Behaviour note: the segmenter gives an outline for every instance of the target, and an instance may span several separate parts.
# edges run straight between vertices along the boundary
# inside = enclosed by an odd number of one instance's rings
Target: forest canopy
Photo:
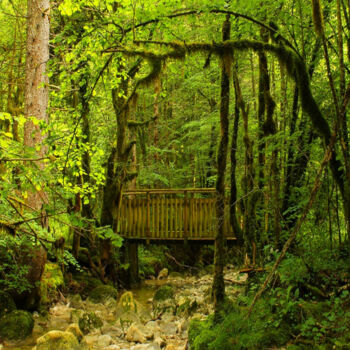
[[[0,177],[0,299],[9,296],[19,310],[39,310],[57,301],[58,294],[44,295],[40,288],[48,265],[61,276],[60,293],[71,295],[92,278],[105,286],[113,288],[112,297],[143,279],[155,277],[163,267],[173,272],[211,271],[210,293],[211,315],[192,321],[186,340],[191,349],[254,349],[288,345],[292,349],[347,347],[350,343],[346,332],[350,325],[349,301],[350,225],[350,163],[348,119],[350,96],[350,3],[343,0],[283,0],[267,1],[211,0],[78,0],[0,0]],[[237,273],[248,274],[245,289],[232,298],[227,283],[240,284],[227,277],[227,266],[233,266]]]

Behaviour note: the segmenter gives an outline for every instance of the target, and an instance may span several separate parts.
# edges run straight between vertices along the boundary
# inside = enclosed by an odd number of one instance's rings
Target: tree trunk
[[[48,106],[48,78],[46,74],[46,65],[49,59],[49,13],[50,7],[49,0],[28,0],[27,6],[27,36],[26,59],[25,103],[25,114],[27,118],[24,130],[24,146],[33,147],[44,143],[45,136],[40,133],[39,125],[35,125],[29,118],[34,117],[41,121],[48,122],[47,108]],[[45,193],[37,191],[29,196],[29,205],[37,209],[41,209],[43,205],[47,200]],[[38,153],[38,157],[43,157],[47,150],[47,146],[42,146]],[[43,170],[44,164],[39,162],[39,167]]]
[[[220,305],[223,301],[225,296],[225,288],[223,271],[225,262],[225,245],[224,226],[225,204],[225,175],[227,159],[228,140],[229,118],[228,120],[229,112],[230,84],[230,67],[232,64],[232,52],[229,52],[224,53],[221,59],[222,68],[221,73],[221,90],[220,113],[220,126],[221,130],[220,141],[217,159],[218,171],[216,183],[216,193],[217,197],[216,202],[217,234],[215,241],[214,269],[213,288],[213,292],[215,311],[219,310]],[[224,23],[222,32],[224,41],[230,39],[230,18],[228,15]]]

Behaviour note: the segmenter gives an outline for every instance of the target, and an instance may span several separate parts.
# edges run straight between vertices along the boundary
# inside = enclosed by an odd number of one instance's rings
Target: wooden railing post
[[[151,236],[150,231],[150,194],[149,190],[146,194],[147,196],[147,200],[146,198],[147,204],[146,222],[146,233],[147,238],[148,242],[150,237]]]
[[[186,240],[188,233],[188,223],[187,225],[188,220],[188,216],[187,207],[188,197],[187,190],[185,190],[184,193],[184,204],[183,215],[184,233],[184,237]]]

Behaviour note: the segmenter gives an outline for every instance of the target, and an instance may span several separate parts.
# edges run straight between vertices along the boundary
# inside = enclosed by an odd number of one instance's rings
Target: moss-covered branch
[[[167,52],[158,53],[154,51],[139,49],[124,49],[108,50],[111,52],[118,51],[130,56],[139,56],[151,60],[164,61],[168,59],[184,59],[186,55],[198,53],[211,53],[221,57],[226,53],[234,51],[243,51],[252,50],[256,52],[269,52],[278,58],[281,63],[285,65],[288,73],[294,80],[300,92],[302,108],[309,116],[313,124],[314,128],[324,140],[325,145],[329,144],[331,136],[331,132],[328,123],[322,114],[312,94],[309,81],[309,76],[304,61],[294,52],[282,45],[278,45],[251,40],[239,40],[235,41],[227,40],[226,41],[209,43],[197,42],[183,43],[174,41],[170,42],[148,41],[147,43],[159,45],[171,49]],[[344,177],[342,165],[336,156],[335,150],[333,150],[330,165],[334,178],[338,185],[342,195],[344,198],[345,192]]]

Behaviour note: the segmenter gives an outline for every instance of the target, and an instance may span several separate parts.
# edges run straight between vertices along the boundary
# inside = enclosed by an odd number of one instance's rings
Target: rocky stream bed
[[[186,349],[189,323],[192,318],[204,318],[214,311],[210,296],[211,292],[212,275],[202,273],[196,276],[187,276],[174,273],[167,276],[167,271],[163,271],[158,279],[144,281],[138,288],[113,295],[113,290],[102,290],[104,286],[100,287],[100,293],[93,293],[83,301],[79,294],[62,297],[61,301],[51,306],[47,315],[33,314],[34,326],[31,335],[21,342],[4,342],[0,349],[25,350],[80,350],[95,349],[118,350],[122,349],[141,350],[155,350],[162,349],[171,350]],[[227,284],[226,291],[229,296],[234,297],[241,292],[247,276],[239,273],[232,268],[226,268],[225,279]]]

